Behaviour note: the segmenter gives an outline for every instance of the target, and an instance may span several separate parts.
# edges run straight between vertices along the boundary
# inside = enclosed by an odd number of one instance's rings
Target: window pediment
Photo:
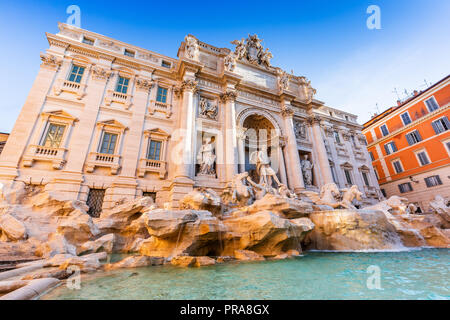
[[[113,119],[109,120],[103,121],[97,123],[97,126],[105,130],[109,130],[114,132],[118,132],[122,133],[128,129],[127,127],[118,121]]]

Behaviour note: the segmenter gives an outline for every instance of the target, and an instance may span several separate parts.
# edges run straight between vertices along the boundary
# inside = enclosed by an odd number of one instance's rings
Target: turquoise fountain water
[[[46,295],[42,299],[220,299],[450,299],[449,283],[450,275],[450,251],[446,249],[423,249],[403,252],[346,253],[328,252],[309,252],[299,258],[287,260],[252,263],[227,264],[198,268],[181,268],[166,266],[121,270],[99,273],[83,280],[81,290],[72,290],[63,285]],[[367,268],[372,265],[379,266],[381,273],[381,289],[367,289],[367,280],[372,274],[367,273]]]

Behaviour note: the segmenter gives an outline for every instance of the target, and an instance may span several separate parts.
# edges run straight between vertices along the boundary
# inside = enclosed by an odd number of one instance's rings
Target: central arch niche
[[[271,160],[271,167],[277,172],[279,172],[279,144],[278,140],[280,135],[280,130],[275,127],[274,123],[265,116],[257,113],[254,113],[247,116],[242,123],[242,127],[245,132],[245,145],[244,149],[245,155],[245,171],[249,172],[250,177],[256,182],[258,178],[256,174],[256,164],[251,162],[250,155],[255,151],[264,151]]]

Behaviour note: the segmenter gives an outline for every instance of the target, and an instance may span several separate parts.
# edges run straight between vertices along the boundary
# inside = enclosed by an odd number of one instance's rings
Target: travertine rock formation
[[[352,250],[389,249],[397,249],[403,246],[401,241],[394,227],[389,222],[385,215],[381,211],[365,210],[351,210],[343,209],[339,210],[315,212],[309,216],[315,227],[308,237],[309,243],[307,247],[322,250]]]

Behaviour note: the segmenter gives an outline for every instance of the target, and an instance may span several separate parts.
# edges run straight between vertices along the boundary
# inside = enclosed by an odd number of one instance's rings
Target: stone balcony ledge
[[[114,102],[119,103],[124,105],[127,110],[131,107],[132,103],[132,101],[131,103],[132,95],[128,94],[126,94],[111,90],[107,90],[107,94],[105,97],[105,103],[108,107],[109,106]]]
[[[149,110],[149,114],[152,115],[156,112],[160,112],[165,114],[166,118],[170,118],[172,114],[172,105],[168,103],[165,103],[152,100],[150,103]]]
[[[85,95],[85,91],[86,85],[71,81],[62,79],[58,79],[55,84],[54,89],[54,95],[59,96],[63,91],[75,94],[78,100],[81,100]]]
[[[95,167],[107,167],[111,168],[111,174],[116,175],[121,166],[120,167],[120,162],[121,156],[116,154],[106,154],[94,152],[91,152],[89,155],[88,160],[86,164],[87,165],[86,170],[88,173],[92,173],[94,171]]]
[[[67,149],[63,148],[54,148],[36,145],[29,145],[25,154],[23,158],[23,165],[26,167],[32,167],[34,161],[47,161],[52,162],[53,168],[59,170],[63,167],[66,162],[65,157]]]
[[[144,159],[140,159],[138,169],[138,175],[141,179],[142,178],[144,177],[146,172],[154,172],[159,174],[160,179],[164,179],[166,172],[166,162],[164,161],[158,160]]]

